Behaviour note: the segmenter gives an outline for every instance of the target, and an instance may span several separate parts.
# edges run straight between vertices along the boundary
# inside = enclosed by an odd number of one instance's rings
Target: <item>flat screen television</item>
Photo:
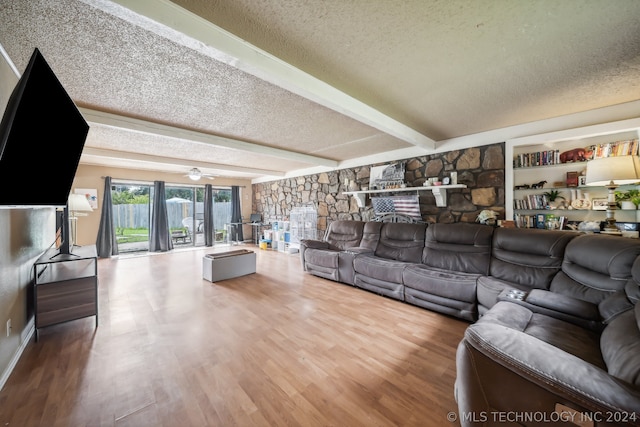
[[[61,207],[66,206],[88,132],[89,126],[39,50],[36,47],[25,70],[10,96],[0,124],[0,181],[2,185],[0,192],[0,207]]]

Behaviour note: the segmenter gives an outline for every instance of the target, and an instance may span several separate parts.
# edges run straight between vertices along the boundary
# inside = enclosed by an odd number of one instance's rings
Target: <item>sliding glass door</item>
[[[200,246],[204,245],[202,221],[202,214],[198,214],[202,209],[202,203],[199,199],[199,195],[202,191],[200,188],[172,186],[166,186],[166,199],[169,227],[171,231],[174,248],[189,246]]]
[[[149,232],[151,203],[153,188],[151,184],[146,185],[120,183],[112,185],[113,214],[119,253],[149,251]],[[204,187],[191,187],[165,184],[165,193],[169,226],[174,248],[204,246]],[[213,188],[213,198],[214,240],[215,244],[226,243],[226,226],[231,220],[231,190],[227,188]]]
[[[149,247],[150,199],[151,185],[140,185],[116,184],[112,186],[113,218],[119,253],[147,251]]]

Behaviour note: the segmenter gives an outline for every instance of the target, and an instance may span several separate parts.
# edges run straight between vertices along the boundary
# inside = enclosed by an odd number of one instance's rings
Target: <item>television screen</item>
[[[71,98],[63,87],[39,50],[36,47],[23,74],[19,80],[8,101],[0,126],[0,182],[2,186],[0,193],[0,206],[9,207],[65,206],[69,195],[89,128],[87,123]]]

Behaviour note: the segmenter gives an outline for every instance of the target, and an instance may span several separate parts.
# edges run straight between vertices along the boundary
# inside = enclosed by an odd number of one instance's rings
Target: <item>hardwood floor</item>
[[[99,260],[99,325],[96,329],[93,317],[41,329],[39,342],[32,340],[0,394],[0,426],[302,426],[436,426],[459,425],[448,420],[447,413],[458,411],[453,394],[455,375],[455,350],[468,323],[352,287],[312,276],[302,271],[299,256],[261,250],[251,244],[243,246],[257,252],[257,273],[213,284],[202,279],[202,255],[216,250],[195,250],[139,257]]]

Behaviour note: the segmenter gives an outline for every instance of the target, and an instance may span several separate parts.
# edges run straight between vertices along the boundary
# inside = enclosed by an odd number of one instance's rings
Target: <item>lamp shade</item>
[[[618,185],[631,184],[640,181],[640,158],[637,156],[614,156],[595,159],[587,162],[587,166],[585,184],[592,186],[606,186],[612,183]]]
[[[88,212],[93,211],[87,199],[84,195],[80,194],[70,194],[68,201],[68,207],[69,211],[73,212],[77,215],[78,212]]]

